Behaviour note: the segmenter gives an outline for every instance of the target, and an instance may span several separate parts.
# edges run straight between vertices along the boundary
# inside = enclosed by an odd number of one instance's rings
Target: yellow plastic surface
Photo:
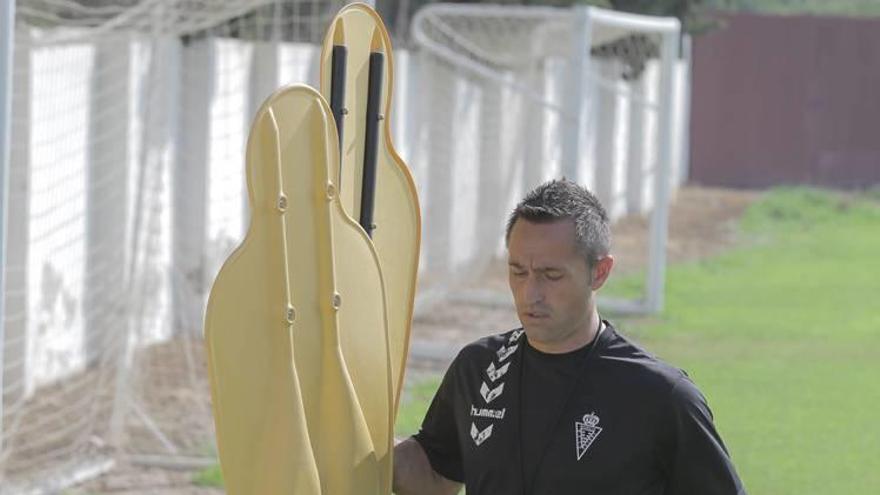
[[[252,223],[243,242],[222,267],[211,291],[206,317],[206,340],[219,453],[227,492],[232,495],[273,494],[373,495],[390,493],[391,453],[391,380],[382,277],[376,253],[363,230],[344,212],[338,194],[338,139],[328,104],[316,91],[303,85],[279,90],[267,100],[255,118],[247,149],[247,174]],[[346,328],[347,354],[343,358],[339,329]],[[356,386],[370,391],[370,395],[358,397]]]
[[[352,218],[359,218],[360,210],[370,51],[384,52],[383,88],[380,110],[384,117],[379,126],[377,154],[377,170],[374,217],[375,230],[372,239],[379,258],[384,279],[390,343],[395,416],[398,408],[407,356],[419,258],[421,223],[417,191],[409,169],[394,149],[391,138],[390,123],[393,82],[393,53],[387,30],[377,13],[365,4],[355,3],[344,7],[332,22],[325,37],[321,59],[321,93],[329,99],[331,83],[332,50],[334,43],[340,43],[347,47],[345,94],[345,108],[349,111],[344,115],[340,186],[343,206]],[[349,347],[343,344],[343,349],[347,356]]]

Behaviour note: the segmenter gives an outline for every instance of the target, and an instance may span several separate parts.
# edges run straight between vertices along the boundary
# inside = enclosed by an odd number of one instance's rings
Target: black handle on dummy
[[[345,100],[345,86],[347,51],[347,47],[340,45],[334,45],[332,49],[331,62],[331,75],[330,106],[336,124],[338,135],[340,152],[341,152],[343,140],[343,119],[345,110],[344,106]]]
[[[384,54],[380,52],[372,52],[370,55],[367,104],[362,188],[360,218],[360,224],[371,238],[374,228],[373,221],[375,198],[376,174],[376,166],[378,142],[379,121],[381,117],[379,111],[383,85],[383,76]]]

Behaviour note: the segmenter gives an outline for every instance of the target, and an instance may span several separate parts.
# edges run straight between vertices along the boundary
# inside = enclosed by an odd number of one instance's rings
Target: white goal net
[[[218,266],[239,240],[246,222],[242,176],[244,145],[253,112],[266,96],[283,83],[318,82],[317,50],[327,25],[345,1],[295,0],[17,0],[15,23],[4,328],[2,343],[2,411],[0,433],[0,493],[58,492],[60,487],[108,468],[118,459],[194,466],[214,458],[214,434],[201,340],[203,301]]]
[[[630,243],[614,246],[621,285],[605,292],[614,295],[602,307],[624,311],[653,312],[661,308],[669,191],[683,180],[687,124],[688,64],[680,56],[680,29],[678,20],[621,13],[589,7],[568,9],[512,6],[435,4],[420,10],[412,23],[413,35],[421,50],[417,83],[423,95],[407,142],[416,143],[411,158],[422,194],[426,234],[423,246],[423,285],[456,294],[460,299],[508,302],[502,241],[506,216],[523,194],[542,181],[563,176],[585,185],[596,193]],[[466,275],[468,284],[491,289],[478,292],[457,290]]]

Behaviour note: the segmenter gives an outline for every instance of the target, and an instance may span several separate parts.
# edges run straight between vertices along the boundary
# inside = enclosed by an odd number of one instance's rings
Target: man
[[[661,362],[621,336],[610,323],[599,318],[594,297],[607,279],[613,266],[607,213],[594,196],[585,189],[567,180],[547,182],[534,190],[512,211],[506,234],[509,258],[509,282],[522,328],[482,339],[465,347],[450,366],[428,410],[420,432],[394,447],[394,492],[401,495],[456,494],[464,483],[468,495],[565,495],[569,494],[696,495],[734,495],[746,493],[715,427],[706,401],[684,372]]]

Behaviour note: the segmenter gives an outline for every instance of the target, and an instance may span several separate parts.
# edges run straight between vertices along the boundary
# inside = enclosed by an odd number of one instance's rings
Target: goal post
[[[425,98],[421,132],[435,141],[416,162],[427,211],[423,260],[426,284],[435,279],[432,290],[458,299],[510,303],[502,283],[495,283],[496,295],[457,290],[452,287],[474,286],[473,277],[499,278],[504,218],[522,194],[544,180],[563,176],[588,186],[602,201],[614,221],[639,217],[645,221],[641,254],[623,256],[628,285],[639,288],[602,298],[604,308],[623,313],[654,313],[662,310],[669,207],[672,190],[681,180],[686,100],[686,64],[680,61],[681,28],[678,19],[625,13],[586,6],[567,8],[484,5],[434,4],[422,8],[413,19],[412,35],[420,51]],[[476,227],[458,219],[470,207],[481,215]],[[461,184],[463,189],[435,184]],[[496,173],[493,182],[483,178]],[[504,206],[486,209],[487,204]]]
[[[662,18],[610,11],[593,7],[577,6],[577,24],[583,25],[584,41],[580,46],[594,46],[590,34],[596,25],[610,33],[617,29],[624,33],[636,32],[659,36],[660,75],[658,89],[660,95],[667,95],[658,99],[656,111],[659,127],[656,139],[657,158],[654,166],[656,170],[653,183],[654,197],[649,232],[648,261],[644,297],[632,304],[620,299],[605,301],[606,305],[622,311],[657,313],[663,309],[664,297],[669,208],[676,138],[673,133],[676,127],[673,109],[674,98],[673,79],[675,72],[675,65],[679,58],[680,23],[675,17]],[[574,139],[578,139],[590,130],[579,125],[579,131]],[[575,143],[572,148],[583,149]],[[576,101],[584,100],[575,96]]]
[[[6,253],[6,220],[8,204],[8,172],[10,159],[11,109],[12,63],[14,48],[14,33],[15,1],[9,1],[0,7],[0,452],[3,452],[3,421],[4,415],[3,400],[4,394],[3,377],[5,345],[5,309]]]

